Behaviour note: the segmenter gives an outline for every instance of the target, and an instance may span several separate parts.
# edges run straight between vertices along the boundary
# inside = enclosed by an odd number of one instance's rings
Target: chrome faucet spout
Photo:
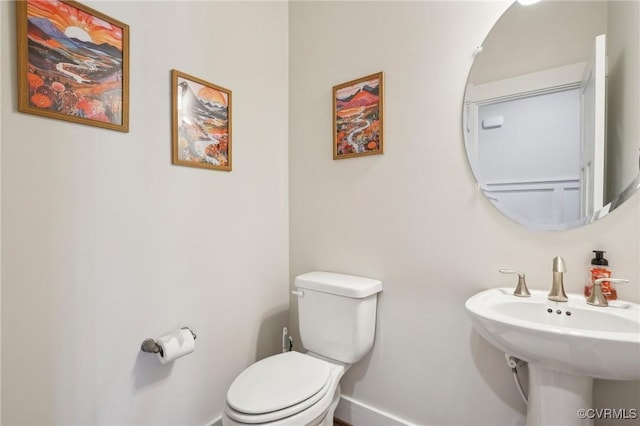
[[[568,298],[565,292],[563,282],[563,275],[566,271],[566,267],[563,258],[556,256],[553,260],[553,276],[552,289],[548,295],[548,299],[553,301],[560,302],[567,302]]]
[[[558,256],[555,256],[553,260],[553,272],[559,272],[563,273],[567,272],[566,270],[566,266],[563,258]]]

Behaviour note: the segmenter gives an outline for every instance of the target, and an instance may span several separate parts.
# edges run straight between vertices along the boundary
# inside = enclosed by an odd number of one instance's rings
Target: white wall
[[[482,54],[477,56],[469,82],[475,84],[480,84],[586,61],[592,53],[594,36],[607,32],[607,1],[590,0],[577,2],[553,1],[540,2],[534,6],[524,6],[515,1],[484,41]]]
[[[640,197],[636,194],[630,201],[598,222],[576,230],[533,234],[502,216],[476,188],[466,160],[461,127],[462,96],[474,52],[508,2],[317,2],[290,3],[290,275],[316,269],[342,272],[382,279],[384,290],[380,297],[376,341],[372,353],[349,371],[343,381],[343,393],[372,406],[422,425],[523,425],[524,408],[503,357],[474,331],[463,306],[465,299],[480,290],[501,285],[516,285],[512,278],[497,273],[498,268],[514,268],[526,272],[530,288],[550,289],[552,256],[562,255],[567,263],[566,288],[572,292],[582,292],[584,271],[594,248],[606,250],[616,275],[631,279],[633,284],[619,288],[621,298],[640,302]],[[379,71],[385,72],[385,155],[332,161],[331,86]],[[634,408],[640,398],[640,382],[596,382],[596,405],[613,408]],[[297,314],[296,301],[291,299],[292,324]]]
[[[2,235],[2,196],[1,198],[2,190],[1,180],[2,172],[1,149],[0,150],[0,236]],[[1,295],[2,283],[2,262],[0,261],[0,332],[2,325],[2,299]],[[1,390],[2,376],[2,369],[0,368],[0,422],[1,424],[2,412],[2,394]],[[3,114],[0,113],[0,146],[1,147],[2,127]],[[3,99],[5,95],[3,87],[0,80],[0,100]],[[4,24],[3,16],[4,12],[4,8],[0,7],[0,22]],[[2,365],[1,334],[0,334],[0,366]],[[0,260],[2,259],[2,253],[1,249],[2,245],[2,240],[0,237]],[[0,64],[0,78],[2,74],[2,68]],[[1,103],[0,104],[0,112],[2,108]]]
[[[608,56],[608,100],[607,111],[609,123],[607,127],[607,194],[620,194],[638,174],[638,159],[640,155],[640,123],[638,119],[640,112],[640,82],[637,77],[640,73],[640,2],[636,1],[611,2],[608,8],[607,52]]]
[[[253,361],[279,350],[280,328],[288,322],[288,183],[287,179],[288,43],[288,5],[284,2],[87,2],[90,6],[131,25],[131,130],[128,134],[17,113],[14,2],[1,1],[2,232],[2,424],[113,425],[205,425],[222,412],[226,390],[237,373]],[[170,71],[172,67],[233,90],[233,171],[229,173],[170,165]],[[141,353],[138,347],[146,337],[156,337],[186,324],[198,333],[196,352],[163,367],[153,355]]]

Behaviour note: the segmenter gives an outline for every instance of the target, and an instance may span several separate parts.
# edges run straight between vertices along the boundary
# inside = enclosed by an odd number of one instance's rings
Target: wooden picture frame
[[[125,132],[129,132],[129,29],[128,25],[75,1],[59,0],[16,0],[18,83],[18,108],[20,112]]]
[[[176,70],[171,71],[172,91],[172,164],[228,171],[232,171],[232,91]]]
[[[380,154],[384,153],[383,134],[383,107],[384,103],[383,80],[383,72],[374,74],[341,84],[333,87],[333,160],[355,157]]]

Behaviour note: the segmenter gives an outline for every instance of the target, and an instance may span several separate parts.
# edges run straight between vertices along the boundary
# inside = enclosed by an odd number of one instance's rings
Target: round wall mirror
[[[551,1],[547,0],[526,6],[516,2],[499,19],[475,54],[465,93],[463,112],[463,128],[468,159],[479,188],[502,213],[531,230],[561,230],[577,227],[599,219],[626,201],[640,186],[640,1]]]

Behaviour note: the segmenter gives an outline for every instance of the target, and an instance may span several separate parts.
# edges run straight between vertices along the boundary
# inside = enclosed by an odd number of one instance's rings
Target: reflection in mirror
[[[640,186],[640,24],[640,1],[552,1],[546,0],[526,7],[515,2],[496,23],[476,55],[467,83],[463,113],[463,128],[468,159],[479,186],[492,203],[508,217],[532,230],[562,230],[589,223],[605,215],[630,197]]]

